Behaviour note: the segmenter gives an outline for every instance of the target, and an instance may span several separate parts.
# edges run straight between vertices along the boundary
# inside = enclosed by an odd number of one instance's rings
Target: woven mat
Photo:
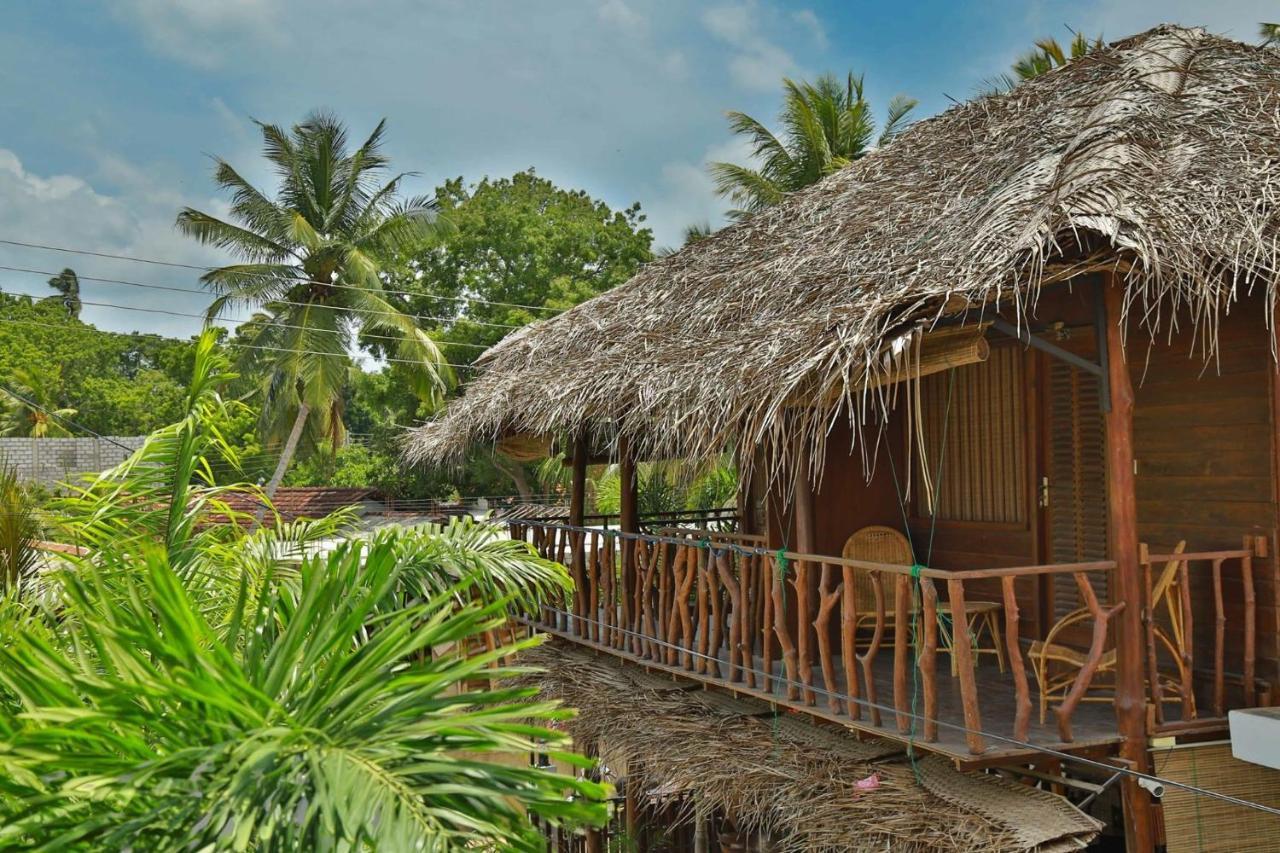
[[[716,808],[735,815],[741,826],[770,835],[780,851],[860,850],[931,851],[987,850],[1050,853],[1079,849],[1096,835],[1100,825],[1058,796],[984,773],[960,773],[943,760],[932,756],[920,761],[921,782],[917,782],[909,765],[900,762],[903,744],[876,738],[859,739],[836,728],[802,721],[789,714],[774,714],[768,703],[712,690],[693,689],[605,655],[595,655],[564,642],[551,642],[525,653],[519,662],[548,670],[531,679],[548,696],[580,709],[568,728],[578,740],[598,740],[603,751],[625,757],[628,775],[639,776],[649,790],[697,791],[698,809]],[[875,774],[880,787],[864,792],[856,783]]]
[[[936,756],[928,756],[918,762],[921,784],[936,795],[952,803],[981,812],[990,819],[1005,824],[1016,834],[1024,849],[1043,852],[1084,848],[1102,827],[1102,823],[1083,813],[1063,798],[1050,792],[1030,787],[999,776],[981,773],[957,771],[951,764]]]

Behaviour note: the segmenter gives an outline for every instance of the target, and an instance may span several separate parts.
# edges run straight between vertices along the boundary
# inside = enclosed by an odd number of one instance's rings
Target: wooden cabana
[[[1152,743],[1226,738],[1228,710],[1273,703],[1280,672],[1276,561],[1280,389],[1275,330],[1280,244],[1280,52],[1166,25],[1114,44],[1003,95],[980,98],[916,125],[891,145],[776,206],[648,267],[625,285],[510,337],[484,354],[481,374],[443,416],[409,436],[410,460],[444,462],[477,443],[571,447],[576,482],[569,525],[524,521],[515,531],[571,567],[580,587],[570,602],[548,610],[539,628],[675,678],[704,683],[941,756],[962,769],[1001,767],[1070,787],[1077,773],[1067,755],[1150,772]],[[642,530],[635,508],[634,463],[648,459],[708,459],[733,449],[742,479],[738,531]],[[617,458],[624,469],[623,518],[611,529],[583,527],[583,482],[588,462]],[[1158,802],[1124,776],[1124,831],[1131,850],[1152,849],[1161,839]]]

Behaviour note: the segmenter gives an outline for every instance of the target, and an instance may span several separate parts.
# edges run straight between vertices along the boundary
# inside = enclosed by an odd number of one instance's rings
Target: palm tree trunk
[[[298,412],[273,474],[264,490],[267,501],[272,500],[282,481],[295,453],[310,410],[309,405],[304,402],[299,405]],[[267,510],[267,505],[263,504],[255,514],[254,527],[260,526]]]
[[[509,462],[495,453],[494,458],[495,466],[512,480],[518,493],[523,501],[532,501],[532,490],[529,484],[522,465],[518,462],[513,460]]]

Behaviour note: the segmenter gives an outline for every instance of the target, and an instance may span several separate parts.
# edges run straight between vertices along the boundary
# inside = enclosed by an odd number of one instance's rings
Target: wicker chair
[[[849,537],[842,550],[842,558],[897,565],[910,566],[915,562],[910,544],[902,533],[891,527],[875,525],[862,528]],[[1004,651],[998,615],[1003,607],[997,602],[968,601],[965,608],[976,632],[985,631],[991,641],[990,647],[974,642],[973,654],[994,654],[1001,672],[1005,669]],[[869,571],[856,571],[855,576],[855,632],[874,626],[876,619],[874,588]],[[951,612],[948,604],[940,602],[938,607],[941,648],[951,656],[953,676],[956,670],[956,661],[952,649]],[[890,632],[896,629],[896,584],[887,582],[883,585],[885,596],[885,629]],[[919,613],[919,605],[913,598],[907,610],[913,618]]]
[[[900,532],[890,527],[877,525],[862,528],[848,538],[842,549],[842,558],[897,565],[910,566],[914,563],[912,550],[908,541]],[[876,622],[876,600],[870,572],[860,570],[854,572],[856,617],[854,626],[855,634],[866,628],[873,627]],[[896,612],[896,585],[886,582],[883,586],[885,595],[884,605],[886,630],[893,631]]]
[[[1086,606],[1066,614],[1053,625],[1043,641],[1033,642],[1029,648],[1029,656],[1039,690],[1040,722],[1045,723],[1049,701],[1065,699],[1087,659],[1086,653],[1062,642],[1061,635],[1065,630],[1091,622],[1092,614]],[[1151,589],[1151,614],[1154,619],[1162,607],[1167,608],[1170,630],[1158,625],[1154,629],[1155,641],[1166,651],[1178,670],[1176,674],[1156,673],[1164,702],[1183,702],[1182,684],[1185,676],[1184,636],[1178,570],[1183,561],[1175,558],[1168,562]],[[1115,648],[1104,652],[1081,701],[1114,702],[1117,657]],[[1181,540],[1172,554],[1182,554],[1187,544]],[[1194,698],[1188,695],[1187,701],[1191,703],[1194,715]]]

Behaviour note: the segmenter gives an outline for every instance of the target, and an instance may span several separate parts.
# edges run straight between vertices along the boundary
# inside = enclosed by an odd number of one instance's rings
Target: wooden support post
[[[1118,612],[1117,631],[1116,715],[1122,739],[1121,755],[1142,773],[1148,770],[1142,613],[1139,604],[1143,599],[1137,520],[1133,441],[1134,394],[1124,350],[1123,284],[1113,272],[1101,281],[1106,331],[1105,352],[1110,399],[1109,411],[1105,411],[1109,529],[1112,560],[1116,563],[1115,576],[1118,601],[1130,604]],[[1142,794],[1126,798],[1125,821],[1126,849],[1134,853],[1155,850],[1153,810],[1149,797]]]
[[[974,666],[974,661],[963,580],[950,578],[947,582],[949,595],[949,606],[952,622],[951,636],[953,664],[959,677],[966,741],[970,754],[980,754],[986,749],[981,729],[980,704]]]
[[[587,587],[585,575],[588,570],[586,563],[586,536],[576,531],[569,534],[571,570],[574,583],[573,611],[575,616],[570,627],[572,633],[583,636],[589,636],[591,616],[587,612]],[[574,527],[582,527],[585,519],[585,498],[587,451],[585,436],[580,434],[573,439],[572,448],[570,498],[568,524]]]
[[[847,693],[850,698],[846,709],[850,718],[856,720],[861,719],[861,706],[858,701],[860,697],[857,669],[856,642],[857,613],[856,600],[856,582],[855,569],[851,566],[842,566],[841,600],[841,650]]]
[[[1014,576],[1006,576],[1001,578],[1006,624],[1005,637],[1011,672],[1014,676],[1016,691],[1014,737],[1024,742],[1029,739],[1029,726],[1031,703],[1028,681],[1020,644],[1020,613],[1017,602]]]
[[[624,436],[619,436],[618,443],[620,486],[620,510],[619,529],[622,534],[633,534],[638,532],[638,508],[635,463],[630,451],[630,441]],[[621,583],[620,596],[623,603],[623,625],[625,630],[635,631],[639,623],[638,603],[636,599],[641,568],[637,559],[637,541],[620,535],[619,542],[621,549]],[[639,652],[639,639],[633,634],[629,637],[624,632],[621,636],[621,647],[630,645],[635,652]]]
[[[1256,667],[1256,595],[1253,576],[1252,554],[1246,554],[1241,560],[1241,576],[1244,607],[1243,642],[1243,663],[1242,670],[1244,693],[1244,707],[1252,707],[1257,704],[1255,679]],[[1265,556],[1265,544],[1260,549],[1256,540],[1252,537],[1245,537],[1245,551],[1260,551],[1259,556]]]
[[[911,600],[910,578],[905,575],[897,575],[894,580],[894,650],[893,673],[893,698],[896,715],[896,722],[899,733],[904,734],[911,730],[912,720],[909,716],[910,702],[908,695],[910,678],[909,669],[911,652],[909,643],[914,641],[915,637],[910,637],[911,629],[910,607],[914,604]]]
[[[795,570],[795,598],[797,614],[797,650],[800,679],[804,689],[804,702],[807,706],[816,704],[816,695],[812,688],[813,675],[810,642],[812,634],[810,598],[810,564],[804,560],[797,560]],[[810,467],[807,452],[802,443],[797,442],[795,465],[794,497],[796,546],[802,554],[813,554],[817,552],[814,521],[813,491],[810,476]]]
[[[638,485],[635,461],[630,451],[630,443],[626,437],[619,437],[620,509],[620,529],[626,533],[639,533]]]
[[[924,716],[923,731],[926,742],[936,742],[938,738],[938,707],[936,684],[936,660],[939,630],[938,619],[938,597],[937,590],[932,579],[926,577],[921,579],[921,601],[923,624],[923,650],[919,662],[919,667],[924,699]]]

